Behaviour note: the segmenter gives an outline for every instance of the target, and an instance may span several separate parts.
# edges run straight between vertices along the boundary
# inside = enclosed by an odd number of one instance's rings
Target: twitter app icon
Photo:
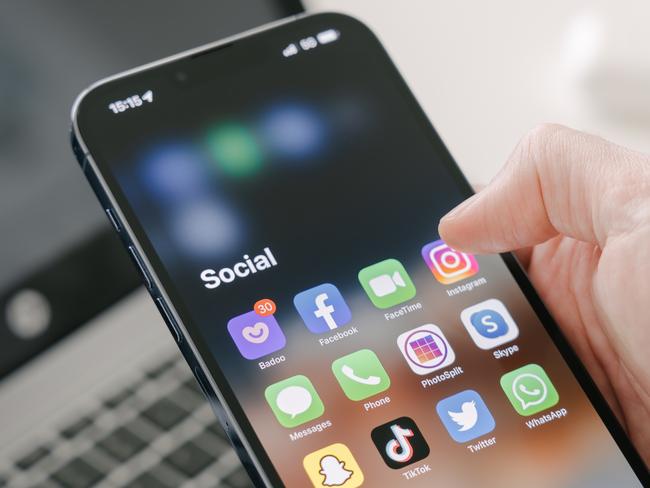
[[[484,435],[492,431],[495,427],[495,422],[491,413],[480,395],[475,390],[466,390],[443,399],[437,404],[436,408],[438,415],[449,434],[456,442],[464,443]]]

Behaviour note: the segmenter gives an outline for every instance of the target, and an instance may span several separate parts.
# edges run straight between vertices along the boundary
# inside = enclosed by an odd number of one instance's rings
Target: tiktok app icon
[[[423,459],[429,455],[430,449],[415,422],[410,417],[401,417],[372,429],[371,437],[380,454],[386,465],[393,469],[399,469]]]

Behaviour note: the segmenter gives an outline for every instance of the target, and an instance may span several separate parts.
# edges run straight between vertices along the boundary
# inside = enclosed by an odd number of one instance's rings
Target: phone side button
[[[121,227],[119,219],[115,213],[111,208],[106,208],[105,211],[111,223],[115,230],[115,231],[119,233],[121,231]]]
[[[143,280],[148,290],[152,290],[152,282],[137,251],[133,246],[129,246],[129,251],[133,260],[136,264],[139,270]]]
[[[177,343],[180,344],[182,341],[182,336],[179,329],[177,324],[165,302],[163,298],[156,298],[156,304],[158,308],[169,328]]]

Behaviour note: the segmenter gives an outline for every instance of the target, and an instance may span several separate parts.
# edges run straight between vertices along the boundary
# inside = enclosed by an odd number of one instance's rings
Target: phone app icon
[[[479,266],[475,257],[471,254],[455,250],[447,245],[443,240],[437,240],[424,246],[421,251],[422,257],[438,282],[445,284],[451,284],[469,277],[475,274],[479,271]]]
[[[254,360],[283,348],[286,344],[286,338],[279,325],[273,315],[262,316],[257,314],[254,310],[233,318],[227,323],[227,328],[241,355],[247,359]]]
[[[330,331],[343,326],[350,322],[351,318],[351,312],[343,297],[335,285],[326,283],[301,292],[294,297],[294,305],[308,329],[312,332],[318,334]]]
[[[371,433],[371,437],[380,454],[386,465],[393,469],[399,469],[423,459],[429,455],[430,449],[415,422],[410,417],[401,417],[374,428]]]
[[[401,263],[395,259],[388,259],[367,267],[361,270],[358,275],[359,280],[363,288],[374,305],[378,308],[384,309],[389,308],[413,298],[416,294],[416,289],[410,277]]]
[[[332,363],[332,370],[342,389],[345,394],[350,400],[359,401],[367,398],[386,390],[390,387],[390,379],[379,359],[375,353],[368,349],[363,349],[339,358]]]
[[[553,384],[542,367],[536,364],[529,364],[508,373],[501,377],[500,382],[502,388],[512,405],[519,415],[524,416],[529,416],[549,408],[555,405],[559,402],[559,395]]]
[[[515,322],[503,303],[496,299],[490,299],[464,309],[461,313],[461,321],[467,330],[473,340],[478,347],[485,350],[493,348],[515,339],[519,335],[519,330]]]
[[[305,375],[297,375],[273,384],[266,388],[265,393],[265,397],[268,403],[280,424],[285,427],[290,428],[294,427],[319,417],[324,413],[324,406],[319,396],[310,380]]]
[[[448,341],[439,327],[433,324],[426,324],[404,332],[397,339],[397,344],[411,370],[420,375],[425,375],[452,364],[455,360],[455,354]]]
[[[480,395],[475,390],[466,390],[443,399],[437,404],[436,409],[439,417],[452,439],[459,443],[464,443],[484,435],[492,431],[495,427],[495,422],[491,413]]]
[[[341,443],[335,443],[306,455],[303,461],[303,466],[314,487],[318,488],[325,487],[334,487],[355,488],[361,486],[364,481],[364,476],[357,462],[347,446]]]

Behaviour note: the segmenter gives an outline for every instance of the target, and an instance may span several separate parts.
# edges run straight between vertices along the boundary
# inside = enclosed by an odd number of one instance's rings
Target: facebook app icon
[[[351,312],[349,308],[338,289],[332,284],[326,283],[301,292],[294,297],[294,304],[298,312],[309,330],[313,333],[324,333],[346,325],[351,319]]]

